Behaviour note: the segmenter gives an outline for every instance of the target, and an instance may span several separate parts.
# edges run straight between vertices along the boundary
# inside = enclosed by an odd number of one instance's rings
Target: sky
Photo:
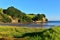
[[[28,13],[26,14],[32,13],[36,14],[40,13],[41,14],[45,14],[48,20],[60,20],[60,0],[0,0],[0,8],[6,9],[11,6],[13,6],[18,9],[22,11],[23,12]]]

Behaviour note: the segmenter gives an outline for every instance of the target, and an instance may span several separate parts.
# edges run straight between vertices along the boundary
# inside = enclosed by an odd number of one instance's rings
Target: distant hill
[[[47,19],[46,16],[44,14],[38,14],[36,15],[36,14],[27,14],[23,12],[20,10],[12,6],[7,8],[7,9],[2,9],[2,8],[0,8],[0,23],[27,23],[27,22],[33,22],[33,21],[43,21],[44,20],[44,21],[47,21]],[[43,18],[45,18],[43,19]],[[45,19],[45,20],[44,19]]]

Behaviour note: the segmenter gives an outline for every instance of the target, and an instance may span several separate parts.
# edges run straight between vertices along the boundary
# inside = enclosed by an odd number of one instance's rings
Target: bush
[[[12,21],[8,16],[9,15],[4,14],[1,16],[3,16],[2,20],[1,18],[2,22],[9,23]]]

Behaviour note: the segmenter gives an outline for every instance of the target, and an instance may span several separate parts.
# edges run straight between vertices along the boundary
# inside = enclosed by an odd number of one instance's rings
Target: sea
[[[14,26],[25,27],[44,27],[48,28],[58,26],[60,26],[60,21],[49,21],[45,23],[35,23],[37,22],[31,23],[23,23],[25,24],[17,23],[5,23],[1,24],[0,22],[0,26]]]

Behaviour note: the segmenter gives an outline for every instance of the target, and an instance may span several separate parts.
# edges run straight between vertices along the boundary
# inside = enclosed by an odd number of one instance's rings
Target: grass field
[[[31,18],[35,17],[35,15],[28,15],[27,13],[27,16]]]
[[[24,35],[23,34],[35,32],[39,32],[43,30],[45,28],[35,28],[29,27],[31,28],[27,27],[21,27],[13,26],[15,27],[11,26],[0,26],[0,38],[22,38],[20,37]]]
[[[48,28],[37,28],[29,27],[31,28],[27,27],[19,27],[13,26],[15,27],[11,26],[0,26],[0,40],[60,40],[60,26],[50,28],[46,29]]]

